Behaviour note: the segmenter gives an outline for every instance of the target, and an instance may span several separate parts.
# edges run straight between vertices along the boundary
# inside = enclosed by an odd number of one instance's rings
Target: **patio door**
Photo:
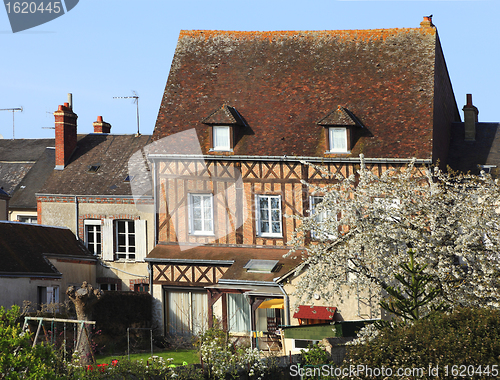
[[[178,335],[198,335],[203,332],[208,328],[208,298],[206,290],[189,289],[185,290],[165,289],[165,303],[166,331],[171,334]]]

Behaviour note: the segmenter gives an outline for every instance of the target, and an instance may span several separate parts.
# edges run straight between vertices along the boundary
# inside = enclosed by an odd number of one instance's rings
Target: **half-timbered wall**
[[[158,241],[174,243],[258,246],[286,246],[299,222],[295,219],[287,218],[286,215],[303,215],[309,208],[309,193],[307,187],[301,181],[318,184],[327,182],[320,170],[298,161],[270,161],[258,160],[252,161],[171,159],[158,162],[157,180],[159,185],[159,202]],[[256,199],[257,195],[279,195],[281,199],[282,237],[263,237],[258,234]],[[213,208],[214,234],[202,236],[190,233],[189,194],[213,194]],[[355,173],[360,165],[356,163],[328,163],[321,164],[334,174],[340,174],[345,177]],[[378,176],[388,169],[399,170],[404,164],[373,163],[366,166]]]

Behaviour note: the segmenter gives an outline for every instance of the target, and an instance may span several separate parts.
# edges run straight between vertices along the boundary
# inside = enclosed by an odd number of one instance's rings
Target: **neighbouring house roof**
[[[42,188],[48,178],[54,170],[55,158],[55,148],[46,148],[35,163],[21,181],[15,191],[10,202],[9,207],[15,209],[36,209],[37,202],[35,194]]]
[[[0,221],[0,276],[23,277],[62,277],[61,273],[51,264],[47,257],[55,257],[90,260],[94,261],[96,259],[68,228],[44,226],[25,223],[9,222]]]
[[[293,318],[308,319],[331,320],[333,319],[336,311],[336,307],[316,306],[300,305],[297,312],[294,313]]]
[[[10,206],[15,208],[18,204],[22,207],[36,208],[36,202],[32,195],[44,183],[48,173],[47,169],[53,169],[54,165],[54,158],[51,163],[46,157],[49,155],[48,148],[53,148],[55,145],[54,139],[16,139],[12,140],[0,139],[0,187],[14,198],[13,199]],[[30,175],[30,180],[24,180],[30,171],[36,167],[37,175]],[[17,195],[17,191],[20,190],[20,186],[24,186],[29,187],[28,191],[25,191]],[[27,193],[27,196],[22,195]]]
[[[152,140],[150,135],[118,135],[95,133],[97,134],[78,135],[77,147],[68,163],[63,170],[53,170],[46,184],[39,190],[37,194],[86,195],[133,195],[130,181],[126,181],[128,176],[132,181],[151,181],[150,170],[145,155],[140,151]],[[131,170],[141,174],[130,178]],[[134,160],[130,161],[133,156]]]
[[[294,268],[299,264],[300,260],[289,257],[282,257],[289,251],[288,249],[266,248],[233,247],[221,246],[198,246],[188,249],[181,250],[180,246],[175,244],[163,244],[159,243],[148,255],[146,261],[162,263],[179,263],[188,264],[192,263],[194,265],[204,263],[213,265],[217,265],[217,261],[221,265],[230,266],[221,279],[224,280],[274,282],[273,280],[284,275]],[[278,262],[270,272],[258,272],[250,271],[245,268],[246,264],[251,260],[277,260]]]
[[[481,170],[487,169],[489,167],[492,175],[496,177],[500,177],[500,123],[476,122],[476,136],[474,141],[465,141],[465,136],[464,123],[453,123],[451,130],[451,139],[449,155],[447,161],[450,167],[454,170],[464,172],[469,172],[472,174],[479,174]]]
[[[397,158],[446,159],[450,121],[460,121],[459,115],[436,29],[430,22],[428,27],[396,29],[325,31],[284,31],[262,32],[212,31],[203,30],[181,31],[160,108],[153,136],[154,141],[195,127],[203,154],[210,154],[209,124],[233,124],[237,141],[231,154],[246,156],[298,156],[321,157],[325,155],[326,137],[324,131],[326,123],[338,123],[343,126],[357,126],[354,138],[356,143],[350,153],[341,157],[356,157],[361,153],[374,158]]]

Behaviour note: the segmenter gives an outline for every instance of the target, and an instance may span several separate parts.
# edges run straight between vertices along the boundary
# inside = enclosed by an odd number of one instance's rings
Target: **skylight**
[[[96,173],[99,169],[101,165],[100,163],[97,164],[89,165],[88,172],[91,173]]]
[[[262,260],[250,259],[244,267],[249,272],[268,273],[272,273],[279,261],[277,260]]]

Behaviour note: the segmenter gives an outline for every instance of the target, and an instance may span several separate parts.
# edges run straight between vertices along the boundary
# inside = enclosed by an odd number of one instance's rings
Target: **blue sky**
[[[15,113],[15,138],[32,138],[53,137],[54,129],[44,129],[54,125],[53,111],[67,100],[67,92],[73,93],[74,110],[78,115],[78,133],[92,133],[92,123],[100,115],[112,125],[112,133],[122,134],[135,133],[137,129],[136,109],[131,99],[112,99],[117,96],[131,96],[135,90],[139,96],[140,122],[141,134],[152,134],[179,32],[184,29],[253,30],[325,30],[418,27],[424,16],[434,14],[433,21],[437,27],[459,109],[464,105],[467,93],[472,93],[474,104],[479,108],[479,121],[500,121],[499,98],[497,91],[500,87],[499,61],[500,47],[498,24],[500,17],[500,0],[456,1],[400,1],[274,0],[220,0],[188,0],[182,1],[160,0],[81,0],[77,6],[66,14],[50,22],[23,32],[12,33],[6,11],[0,8],[0,41],[1,47],[0,74],[0,109],[22,107],[24,111]],[[0,133],[5,138],[12,138],[12,112],[0,111]]]

